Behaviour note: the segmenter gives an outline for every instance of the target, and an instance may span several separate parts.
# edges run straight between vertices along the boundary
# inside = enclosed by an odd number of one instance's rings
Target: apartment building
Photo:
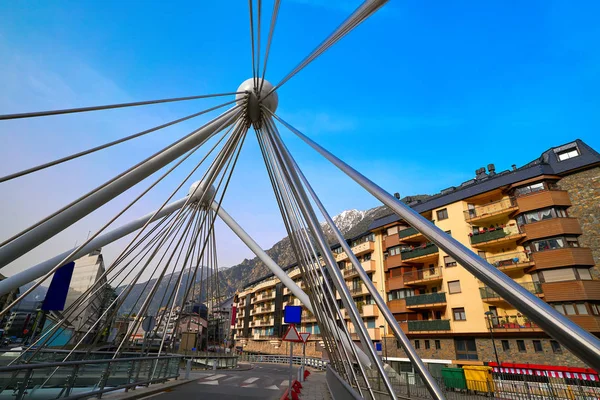
[[[496,173],[493,165],[477,170],[475,178],[421,202],[415,202],[409,205],[443,230],[580,326],[595,334],[600,334],[600,282],[597,278],[598,251],[600,176],[600,155],[580,140],[544,152],[540,158],[518,169]],[[369,228],[383,241],[388,306],[423,358],[436,362],[458,365],[481,364],[495,360],[494,345],[500,362],[528,362],[541,364],[582,365],[579,361],[526,317],[463,268],[454,260],[395,215],[391,215],[374,222]],[[385,342],[389,356],[404,361],[404,352],[398,348],[396,341],[391,339]]]
[[[600,263],[600,155],[582,141],[578,140],[543,152],[540,157],[520,168],[497,172],[492,164],[477,170],[473,179],[424,199],[408,200],[409,206],[570,319],[592,333],[600,335],[600,281],[597,267]],[[447,365],[480,365],[495,360],[494,345],[500,362],[521,362],[525,360],[531,363],[580,366],[581,362],[549,337],[538,327],[436,246],[393,213],[372,223],[367,232],[348,242],[420,355],[428,364]],[[280,352],[278,339],[283,333],[282,311],[285,304],[300,304],[277,279],[271,276],[252,283],[236,295],[237,313],[235,336],[249,351]],[[373,342],[383,341],[383,351],[396,368],[406,371],[408,361],[341,249],[332,248]],[[319,335],[317,322],[307,313],[300,330]],[[287,269],[289,275],[304,289],[299,268],[292,266]],[[316,345],[310,350],[318,353],[321,349]]]

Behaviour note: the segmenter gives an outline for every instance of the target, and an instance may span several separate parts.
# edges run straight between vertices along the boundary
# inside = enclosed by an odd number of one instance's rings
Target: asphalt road
[[[197,374],[202,377],[197,381],[176,387],[170,391],[148,396],[155,400],[208,399],[279,399],[288,385],[289,373],[289,366],[278,364],[254,364],[254,369],[245,371],[234,371],[220,370]],[[297,371],[294,366],[294,379]]]

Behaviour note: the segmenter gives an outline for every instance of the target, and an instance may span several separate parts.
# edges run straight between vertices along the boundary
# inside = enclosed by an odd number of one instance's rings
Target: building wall
[[[596,167],[591,169],[569,175],[560,180],[558,184],[561,189],[568,190],[572,205],[569,209],[569,216],[578,218],[580,224],[583,232],[579,239],[582,246],[591,248],[596,266],[595,268],[596,276],[600,276],[600,171],[600,167]]]
[[[278,347],[266,340],[257,341],[253,340],[249,340],[242,349],[247,352],[276,355],[290,355],[289,342],[280,342]],[[313,357],[322,357],[322,350],[317,341],[309,341],[306,345],[306,356]],[[297,356],[302,356],[302,345],[295,343],[293,347],[293,354]]]
[[[584,363],[563,347],[560,353],[553,352],[549,339],[545,338],[499,337],[494,340],[498,354],[499,362],[518,363],[547,364],[577,367],[582,367]],[[415,340],[420,340],[420,348],[416,350],[418,355],[424,359],[434,359],[451,360],[453,365],[457,366],[464,365],[483,365],[488,362],[495,362],[495,358],[492,339],[483,337],[475,338],[478,356],[478,360],[457,360],[454,338],[434,337],[424,337],[417,339],[411,339],[411,344],[415,346]],[[388,357],[397,357],[406,358],[407,356],[404,350],[398,347],[396,339],[388,336],[385,340]],[[540,340],[543,352],[535,352],[532,340]],[[517,340],[523,340],[527,352],[518,352]],[[502,339],[509,341],[509,350],[505,352],[502,348]],[[440,340],[441,349],[435,349],[435,340]],[[430,349],[425,349],[425,340],[430,340]]]

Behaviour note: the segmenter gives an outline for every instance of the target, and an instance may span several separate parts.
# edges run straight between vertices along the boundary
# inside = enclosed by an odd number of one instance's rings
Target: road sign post
[[[305,371],[305,367],[306,363],[305,364],[306,356],[306,345],[307,341],[311,334],[307,332],[300,332],[299,334],[302,339],[303,343],[303,353],[301,369],[300,374],[300,382],[304,382]]]
[[[293,344],[296,342],[300,342],[304,341],[296,329],[295,324],[301,324],[301,318],[302,306],[286,306],[284,309],[284,323],[290,324],[281,341],[286,341],[290,342],[290,366],[288,390],[289,398],[292,399],[292,391],[293,369]]]

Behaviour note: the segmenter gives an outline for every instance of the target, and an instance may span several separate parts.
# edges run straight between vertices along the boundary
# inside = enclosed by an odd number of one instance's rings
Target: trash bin
[[[467,389],[467,385],[464,372],[462,368],[445,367],[441,369],[442,376],[444,383],[447,389]]]
[[[487,393],[492,393],[495,391],[493,378],[492,375],[492,368],[487,366],[463,366],[463,368],[467,386],[468,389],[475,391]]]

